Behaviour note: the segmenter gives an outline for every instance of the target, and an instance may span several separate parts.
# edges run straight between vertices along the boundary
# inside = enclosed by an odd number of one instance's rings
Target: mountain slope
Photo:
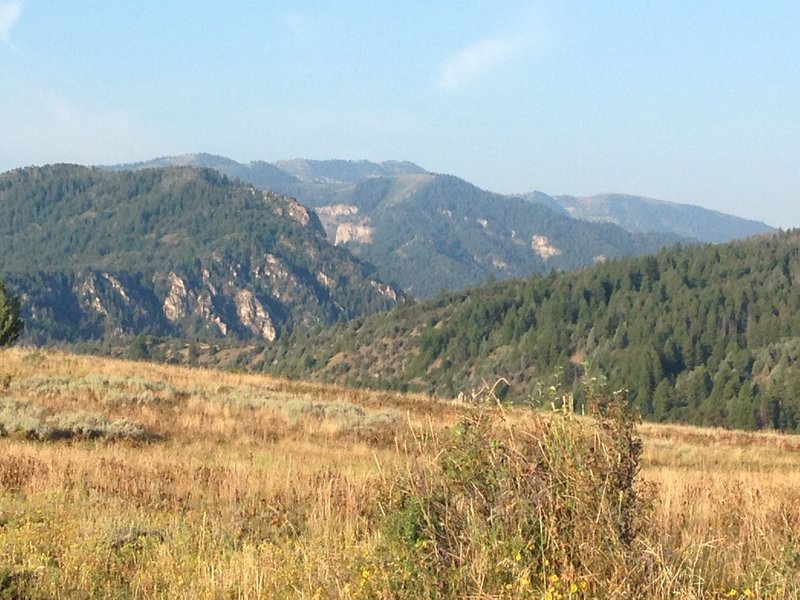
[[[605,376],[612,388],[628,390],[629,397],[649,418],[746,428],[769,427],[800,432],[800,251],[800,230],[722,245],[678,247],[651,256],[610,261],[582,271],[494,284],[395,309],[389,313],[335,326],[312,335],[295,333],[286,345],[268,350],[260,359],[269,372],[348,384],[422,390],[453,396],[504,376],[511,384],[510,397],[536,399],[551,383],[554,372],[568,386],[589,374]]]
[[[548,205],[557,204],[572,217],[595,222],[607,222],[616,224],[629,231],[638,232],[668,232],[705,242],[720,243],[773,231],[773,229],[764,223],[745,219],[695,206],[620,194],[606,194],[587,197],[559,196],[549,199]],[[541,202],[543,194],[531,199]]]
[[[229,180],[215,171],[178,168],[115,172],[70,165],[15,170],[0,176],[0,255],[10,288],[22,298],[29,340],[97,338],[117,333],[134,334],[144,331],[166,335],[216,337],[230,335],[274,340],[278,332],[298,324],[326,323],[393,306],[399,292],[375,279],[370,268],[329,243],[315,214],[294,200]]]
[[[358,161],[336,160],[320,160],[294,159],[293,160],[277,161],[275,166],[302,181],[308,183],[357,183],[364,180],[379,177],[392,177],[400,175],[418,175],[428,173],[425,169],[407,161],[386,161],[379,163],[364,160]]]
[[[581,268],[609,258],[655,251],[680,239],[669,234],[642,235],[629,233],[614,225],[579,221],[523,199],[486,192],[456,177],[442,175],[418,174],[365,180],[322,199],[304,198],[317,211],[330,237],[359,257],[375,265],[382,278],[394,281],[416,297],[430,297],[442,289],[449,290],[472,286],[491,278],[504,279],[527,276],[532,273]]]
[[[317,211],[331,240],[376,266],[382,279],[398,282],[406,291],[420,298],[430,297],[442,290],[462,289],[493,278],[502,279],[585,267],[608,258],[649,253],[672,243],[694,239],[724,241],[770,230],[767,226],[699,208],[624,196],[608,196],[605,201],[560,197],[554,198],[538,192],[522,196],[507,196],[484,191],[456,177],[433,174],[410,162],[328,161],[296,160],[244,165],[206,153],[168,158],[115,168],[139,168],[144,165],[185,164],[210,167],[250,183],[294,197]]]

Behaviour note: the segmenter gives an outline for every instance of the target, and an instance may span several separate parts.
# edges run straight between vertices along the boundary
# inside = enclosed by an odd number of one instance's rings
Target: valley
[[[415,598],[439,595],[497,597],[793,598],[800,592],[797,544],[800,441],[794,436],[646,424],[636,433],[621,420],[590,419],[561,411],[537,413],[523,407],[469,406],[423,396],[362,391],[268,377],[90,357],[14,347],[0,353],[0,597],[200,597]],[[640,466],[630,484],[605,482],[628,495],[631,513],[620,513],[590,486],[599,484],[581,464],[590,457],[592,444],[613,445],[642,435],[643,449],[624,455]],[[515,469],[534,469],[530,486],[514,478]],[[498,461],[495,471],[471,471],[486,461]],[[595,469],[619,469],[595,456]],[[430,513],[442,516],[441,528],[425,520]]]
[[[0,600],[794,600],[800,596],[800,187],[796,164],[800,151],[800,3],[387,2],[44,2],[0,0],[0,574]]]

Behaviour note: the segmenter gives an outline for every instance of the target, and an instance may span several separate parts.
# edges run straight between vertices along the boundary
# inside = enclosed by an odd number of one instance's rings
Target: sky
[[[239,161],[292,159],[410,160],[433,172],[450,173],[495,192],[585,195],[617,192],[697,205],[787,228],[800,226],[800,1],[678,0],[491,1],[281,1],[105,1],[0,0],[0,170],[59,162],[110,164],[195,152],[218,154]]]

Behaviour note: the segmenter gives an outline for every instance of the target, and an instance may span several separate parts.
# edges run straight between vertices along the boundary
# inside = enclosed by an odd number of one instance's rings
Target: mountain
[[[769,232],[775,230],[764,223],[741,218],[696,206],[621,194],[607,194],[585,197],[563,196],[550,197],[540,192],[528,194],[527,199],[544,204],[550,208],[559,207],[567,214],[575,218],[589,221],[613,223],[631,232],[668,232],[705,242],[721,243]]]
[[[187,164],[210,167],[256,185],[290,195],[316,210],[331,240],[376,267],[381,279],[398,283],[406,292],[420,298],[431,297],[441,290],[462,289],[492,279],[505,279],[558,270],[581,268],[614,257],[647,253],[686,239],[669,233],[632,233],[612,224],[585,222],[571,218],[565,209],[542,198],[536,204],[520,197],[489,193],[453,176],[433,174],[410,162],[328,161],[296,160],[276,162],[268,171],[266,163],[239,164],[221,157],[201,153],[113,167],[130,169],[168,164]],[[280,169],[284,176],[278,176],[273,169]]]
[[[606,378],[612,389],[627,390],[628,398],[650,419],[752,429],[762,427],[800,432],[800,251],[800,229],[721,245],[677,246],[654,255],[609,261],[584,270],[492,284],[414,304],[406,303],[389,312],[314,332],[295,332],[283,343],[250,360],[271,373],[351,385],[427,391],[452,397],[504,377],[510,383],[509,398],[536,402],[551,385],[572,387],[577,395],[592,376]]]
[[[166,157],[162,157],[142,162],[117,165],[102,167],[106,170],[123,171],[138,170],[146,168],[183,167],[209,168],[260,188],[270,190],[289,195],[295,187],[302,188],[302,181],[280,168],[264,161],[254,161],[248,164],[243,164],[224,157],[205,153],[195,153]]]
[[[493,278],[500,279],[524,277],[536,272],[582,268],[613,257],[652,252],[679,241],[679,237],[668,234],[632,234],[615,225],[575,220],[541,205],[485,191],[452,175],[412,174],[367,179],[324,196],[301,198],[315,209],[331,238],[360,258],[376,266],[381,277],[396,282],[409,293],[420,298],[431,297],[441,290],[463,289]]]
[[[427,174],[426,170],[413,163],[405,161],[386,161],[379,163],[363,160],[358,161],[336,160],[317,160],[295,159],[275,162],[275,166],[292,175],[301,181],[308,183],[357,183],[366,179],[381,177],[392,177],[400,175],[412,175]]]
[[[329,243],[316,214],[290,198],[229,179],[215,170],[184,167],[114,171],[70,165],[54,165],[16,170],[0,175],[0,254],[9,289],[22,299],[27,340],[37,342],[102,338],[110,335],[147,333],[185,337],[214,338],[232,336],[273,341],[280,332],[298,325],[324,324],[392,307],[400,292],[376,278],[374,269]]]

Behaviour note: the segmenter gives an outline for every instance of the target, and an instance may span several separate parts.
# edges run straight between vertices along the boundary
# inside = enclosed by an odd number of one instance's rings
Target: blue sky
[[[239,161],[322,158],[411,160],[431,170],[458,175],[485,189],[509,193],[539,190],[552,194],[628,193],[704,206],[788,228],[800,226],[800,1],[707,1],[459,2],[313,2],[101,1],[0,0],[0,171],[26,165],[57,162],[116,163],[198,151],[224,155]]]

